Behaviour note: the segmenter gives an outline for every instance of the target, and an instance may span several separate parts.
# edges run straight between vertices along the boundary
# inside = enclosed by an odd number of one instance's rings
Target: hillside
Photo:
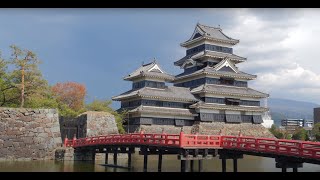
[[[268,105],[270,109],[271,115],[273,120],[275,120],[275,124],[279,125],[281,121],[281,119],[288,118],[303,118],[313,120],[313,108],[318,107],[320,106],[319,104],[317,104],[309,102],[298,101],[285,99],[275,98],[269,98],[268,103]]]

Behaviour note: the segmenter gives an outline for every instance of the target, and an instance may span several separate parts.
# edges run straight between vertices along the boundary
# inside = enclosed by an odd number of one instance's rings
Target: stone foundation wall
[[[62,144],[60,131],[58,114],[57,110],[53,109],[36,109],[14,108],[0,108],[0,160],[27,160],[54,159],[55,151],[56,147],[61,147]]]
[[[200,133],[198,134],[219,135],[221,131],[222,136],[223,135],[239,135],[240,130],[243,136],[250,136],[259,137],[274,138],[274,137],[271,132],[260,124],[253,124],[247,123],[235,124],[220,122],[213,122],[215,123],[207,122],[202,122],[196,121],[193,126],[184,126],[182,130],[183,130],[184,133],[191,134]],[[181,130],[181,127],[165,125],[130,125],[130,132],[140,132],[142,128],[143,129],[145,133],[161,133],[163,130],[165,133],[172,134],[179,134]]]
[[[105,112],[101,112],[89,111],[79,117],[79,119],[84,118],[86,118],[87,126],[86,125],[87,128],[86,137],[90,137],[102,135],[113,134],[117,134],[119,133],[118,130],[116,123],[115,118],[112,114]]]
[[[235,136],[239,135],[240,130],[243,136],[266,137],[264,138],[275,138],[271,132],[260,124],[253,124],[247,123],[235,124],[219,122],[211,123],[200,122],[198,126],[198,133],[200,134],[219,135],[221,130],[222,135],[235,135]]]
[[[183,132],[186,133],[190,134],[192,131],[193,126],[184,126],[182,127],[184,128],[178,126],[164,125],[139,125],[141,126],[136,126],[131,128],[135,130],[132,132],[136,132],[136,133],[141,131],[142,128],[145,133],[160,133],[164,132],[168,134],[179,134],[182,128]],[[134,126],[132,125],[131,125],[129,126]]]
[[[71,119],[60,117],[60,121],[61,135],[63,141],[66,136],[70,139],[74,137],[76,134],[76,138],[80,138],[96,136],[102,135],[113,134],[118,134],[118,129],[116,123],[115,118],[112,114],[105,112],[89,111],[79,115],[78,117]]]

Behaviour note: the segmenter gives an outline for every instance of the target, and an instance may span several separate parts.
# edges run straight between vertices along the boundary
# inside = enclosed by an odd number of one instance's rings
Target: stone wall
[[[269,138],[274,138],[274,137],[271,132],[260,124],[243,123],[239,124],[226,123],[220,122],[210,123],[200,122],[197,126],[197,132],[200,134],[217,135],[221,133],[223,135],[235,135],[235,136],[239,135],[239,131],[244,136],[262,137]]]
[[[182,129],[184,133],[193,134],[197,133],[202,134],[215,135],[219,135],[221,131],[222,136],[223,135],[239,135],[239,131],[244,136],[264,137],[269,138],[274,138],[274,137],[271,132],[260,124],[256,124],[246,123],[236,124],[220,122],[213,122],[215,123],[207,122],[209,123],[205,122],[196,121],[193,126],[183,126],[183,129]],[[179,134],[181,130],[181,127],[166,125],[131,125],[129,126],[130,132],[140,132],[142,128],[143,129],[145,133],[161,133],[162,131],[169,134]]]
[[[86,128],[87,126],[86,133],[86,137],[90,137],[102,135],[113,134],[117,134],[119,133],[118,130],[116,123],[115,118],[112,114],[106,112],[88,111],[81,115],[80,115],[78,119],[84,121],[86,121]]]
[[[107,112],[106,112],[89,111],[79,115],[78,117],[71,119],[60,117],[60,121],[61,135],[63,141],[66,136],[70,139],[74,137],[74,135],[78,138],[89,137],[101,135],[114,134],[118,134],[118,129],[116,124],[115,117],[111,114]]]
[[[54,159],[54,155],[56,147],[61,147],[62,144],[60,131],[58,114],[57,110],[53,109],[36,109],[14,108],[0,108],[0,160],[5,160],[9,159],[14,160],[47,159]]]
[[[142,130],[146,133],[161,133],[163,132],[169,134],[178,134],[181,132],[181,128],[182,128],[183,132],[186,133],[190,134],[192,131],[193,126],[183,126],[183,128],[181,127],[177,126],[165,125],[130,125],[129,128],[130,128],[130,132],[134,132],[137,133],[141,131]]]

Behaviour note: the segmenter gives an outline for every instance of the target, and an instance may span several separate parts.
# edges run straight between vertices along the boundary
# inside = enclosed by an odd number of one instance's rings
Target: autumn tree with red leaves
[[[86,89],[85,85],[74,82],[67,82],[63,83],[58,83],[52,87],[52,91],[59,104],[65,105],[66,106],[72,110],[76,112],[77,112],[84,108],[84,104],[86,93]]]

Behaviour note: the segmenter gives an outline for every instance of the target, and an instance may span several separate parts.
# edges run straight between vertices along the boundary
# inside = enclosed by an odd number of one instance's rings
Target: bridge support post
[[[191,160],[190,163],[190,171],[193,172],[194,172],[194,160]]]
[[[184,160],[181,160],[181,172],[186,172],[186,162],[188,161]]]
[[[203,160],[199,160],[198,164],[199,172],[202,172],[203,170]]]
[[[287,168],[284,166],[283,165],[282,170],[283,174],[285,172],[287,172]]]
[[[117,165],[117,151],[115,151],[114,154],[114,159],[113,157],[114,161],[114,165]]]
[[[293,168],[293,172],[298,172],[298,168],[304,167],[303,166],[303,162],[300,160],[294,158],[284,157],[279,157],[275,159],[276,163],[276,168],[281,168],[282,170],[282,172],[287,172],[287,168]]]
[[[162,170],[162,151],[159,151],[158,165],[158,172],[161,172]]]
[[[108,152],[106,152],[105,155],[105,164],[108,164]]]
[[[128,168],[131,169],[132,158],[131,154],[132,156],[131,152],[128,152]]]
[[[220,149],[218,152],[220,157],[218,158],[222,159],[222,172],[226,172],[226,160],[228,159],[232,159],[233,161],[233,168],[234,172],[238,172],[237,160],[243,158],[243,154],[241,152],[229,150]]]
[[[185,167],[185,172],[189,172],[189,168],[190,162],[189,161],[191,160],[186,160]]]
[[[222,160],[222,172],[226,172],[226,159],[224,158],[220,159]]]
[[[234,158],[233,161],[233,166],[234,172],[235,172],[239,171],[237,169],[237,158]]]
[[[147,172],[148,156],[148,155],[146,151],[144,153],[144,159],[143,172]]]

